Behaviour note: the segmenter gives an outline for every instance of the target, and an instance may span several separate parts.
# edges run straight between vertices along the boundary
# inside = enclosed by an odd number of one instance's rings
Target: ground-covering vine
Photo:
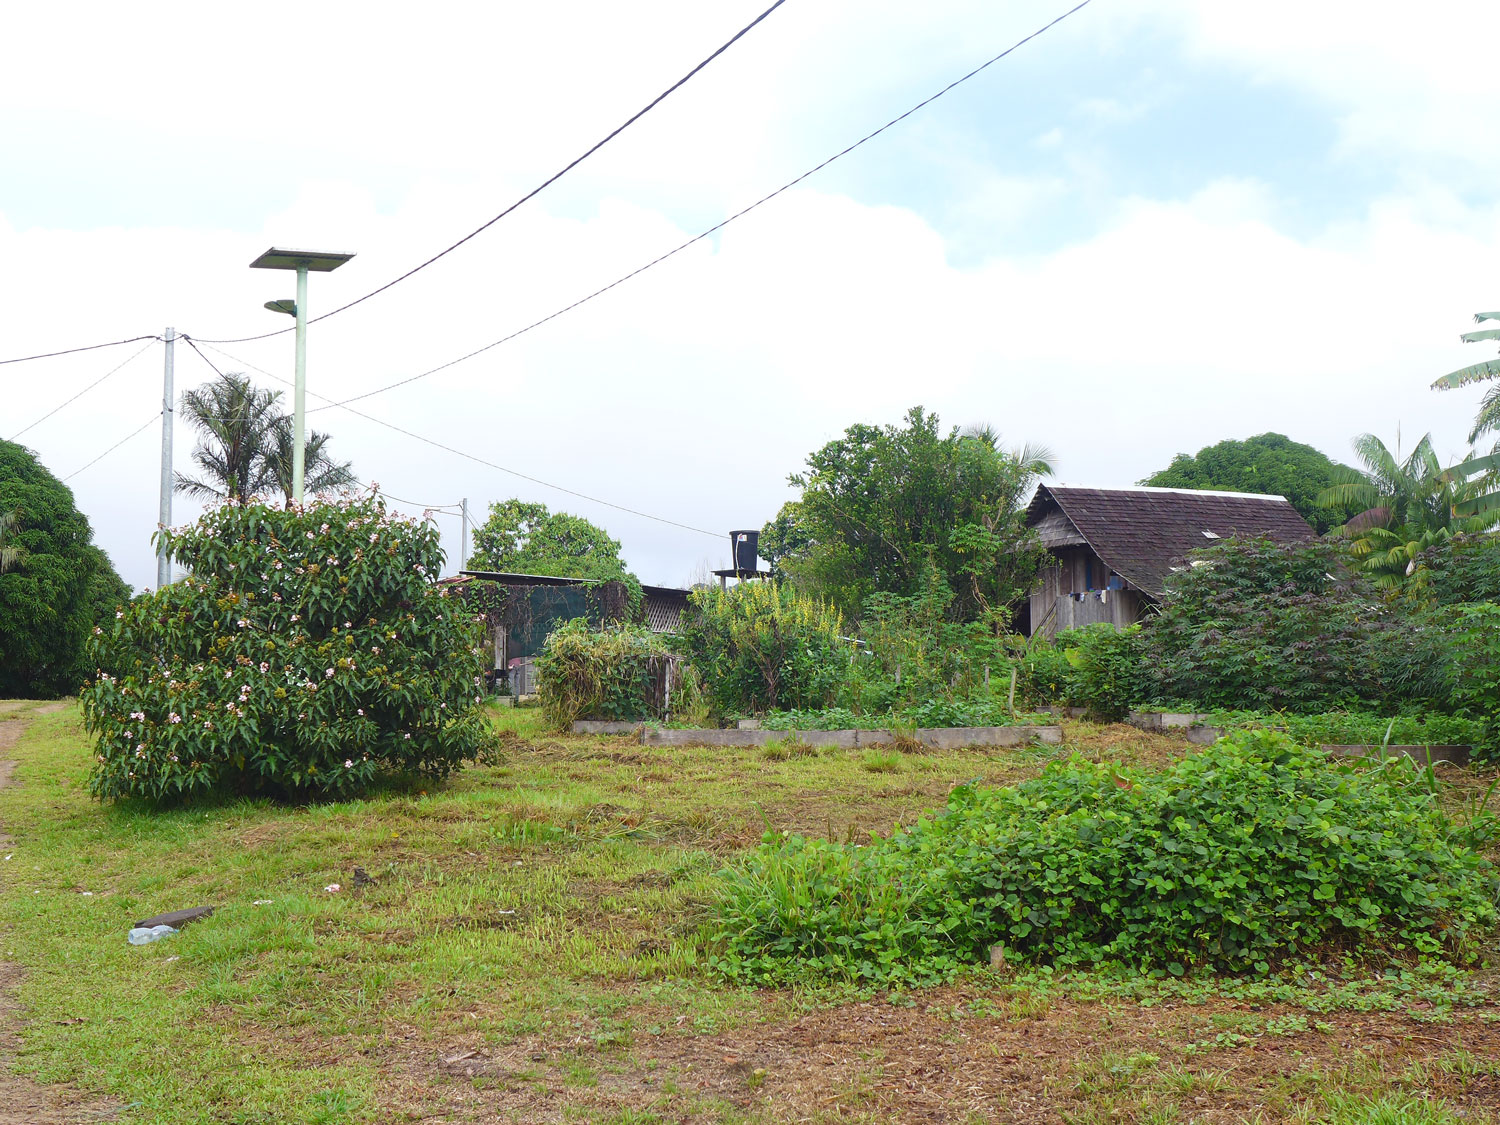
[[[1144,773],[1074,757],[1019,785],[1000,788],[961,786],[940,814],[861,847],[779,834],[723,875],[712,965],[728,978],[764,983],[803,979],[846,979],[870,983],[931,981],[990,958],[995,946],[1009,962],[1079,967],[1117,964],[1184,976],[1196,967],[1265,976],[1279,963],[1337,947],[1379,949],[1403,956],[1474,957],[1477,935],[1497,922],[1495,870],[1474,847],[1494,825],[1488,818],[1461,828],[1449,822],[1407,762],[1371,770],[1341,765],[1277,732],[1239,732],[1158,772]]]

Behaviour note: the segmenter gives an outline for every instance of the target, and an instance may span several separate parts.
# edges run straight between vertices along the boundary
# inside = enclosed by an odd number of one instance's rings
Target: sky
[[[1500,74],[1492,63],[1500,6],[1484,3],[1096,1],[857,150],[690,249],[523,336],[411,384],[309,416],[335,452],[409,511],[523,497],[604,525],[643,582],[680,585],[728,563],[727,529],[758,527],[797,494],[786,478],[852,423],[894,424],[913,405],[1052,449],[1062,482],[1125,486],[1206,445],[1275,430],[1346,460],[1353,436],[1368,431],[1405,450],[1430,431],[1443,456],[1458,457],[1483,386],[1437,394],[1433,378],[1493,353],[1458,341],[1476,311],[1500,308]],[[289,325],[261,303],[293,294],[293,276],[246,268],[272,244],[356,253],[344,268],[311,278],[308,309],[314,317],[386,283],[487,221],[603,137],[754,18],[769,2],[578,2],[566,5],[318,3],[280,21],[224,5],[29,5],[8,15],[0,109],[0,359],[177,329],[203,341],[251,336]],[[788,182],[1068,10],[1071,2],[789,0],[712,64],[575,170],[435,265],[308,331],[309,406],[347,399],[451,361],[571,304]],[[163,346],[148,342],[0,367],[0,438],[20,437],[70,488],[127,583],[155,583]],[[213,364],[278,389],[293,375],[292,336],[201,348]],[[174,371],[179,393],[215,376],[207,361],[178,343]],[[451,568],[458,563],[460,521],[439,514]],[[176,426],[176,468],[191,471],[192,431]],[[33,422],[123,362],[124,366],[40,425]],[[174,523],[201,510],[179,495]],[[491,466],[380,425],[388,422]]]

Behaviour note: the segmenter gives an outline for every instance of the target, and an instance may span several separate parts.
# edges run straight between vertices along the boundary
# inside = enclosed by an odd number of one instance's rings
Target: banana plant
[[[1446,470],[1445,474],[1450,480],[1467,482],[1478,487],[1454,506],[1454,515],[1461,517],[1482,517],[1500,510],[1500,488],[1493,487],[1500,478],[1500,442],[1491,453],[1470,458]],[[1500,377],[1500,358],[1480,362],[1449,373],[1433,382],[1432,387],[1437,390],[1453,389]],[[1486,434],[1500,430],[1500,383],[1488,390],[1482,401],[1468,440],[1473,443]],[[1500,341],[1500,328],[1489,328],[1462,334],[1460,340],[1465,343]],[[1500,322],[1500,311],[1475,313],[1476,324],[1488,321]]]

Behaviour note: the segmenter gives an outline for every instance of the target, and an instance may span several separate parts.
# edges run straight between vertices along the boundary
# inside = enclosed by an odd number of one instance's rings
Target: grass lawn
[[[0,790],[0,824],[13,840],[0,863],[0,959],[21,964],[27,1021],[16,1066],[42,1083],[68,1083],[114,1101],[117,1122],[463,1122],[1295,1121],[1382,1125],[1496,1120],[1500,1112],[1500,978],[1487,969],[1446,981],[1365,966],[1275,985],[1127,980],[979,972],[943,988],[866,996],[727,988],[702,971],[699,930],[711,906],[714,872],[771,826],[845,839],[913,820],[961,780],[1016,781],[1076,749],[1141,763],[1186,753],[1185,743],[1124,728],[1069,724],[1064,747],[912,754],[641,747],[627,739],[550,735],[532,710],[495,712],[508,737],[501,761],[468,769],[445,786],[304,808],[243,801],[156,814],[94,803],[83,790],[91,758],[75,706],[47,715],[22,705],[9,713],[28,718],[11,786]],[[129,947],[125,932],[143,915],[205,903],[215,915],[149,947]],[[1448,797],[1456,804],[1489,779],[1459,774]],[[374,882],[354,888],[357,864]]]

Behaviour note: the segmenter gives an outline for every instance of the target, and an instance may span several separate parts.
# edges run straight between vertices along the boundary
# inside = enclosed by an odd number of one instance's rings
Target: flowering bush
[[[407,771],[440,778],[488,747],[494,737],[479,709],[483,668],[477,623],[433,584],[443,555],[432,526],[387,514],[381,501],[371,496],[283,509],[256,502],[218,506],[188,528],[161,533],[168,549],[190,577],[163,590],[138,596],[116,614],[112,628],[96,628],[89,656],[98,672],[81,693],[86,721],[99,740],[90,791],[100,798],[174,799],[212,790],[348,795],[366,788],[381,771]]]

